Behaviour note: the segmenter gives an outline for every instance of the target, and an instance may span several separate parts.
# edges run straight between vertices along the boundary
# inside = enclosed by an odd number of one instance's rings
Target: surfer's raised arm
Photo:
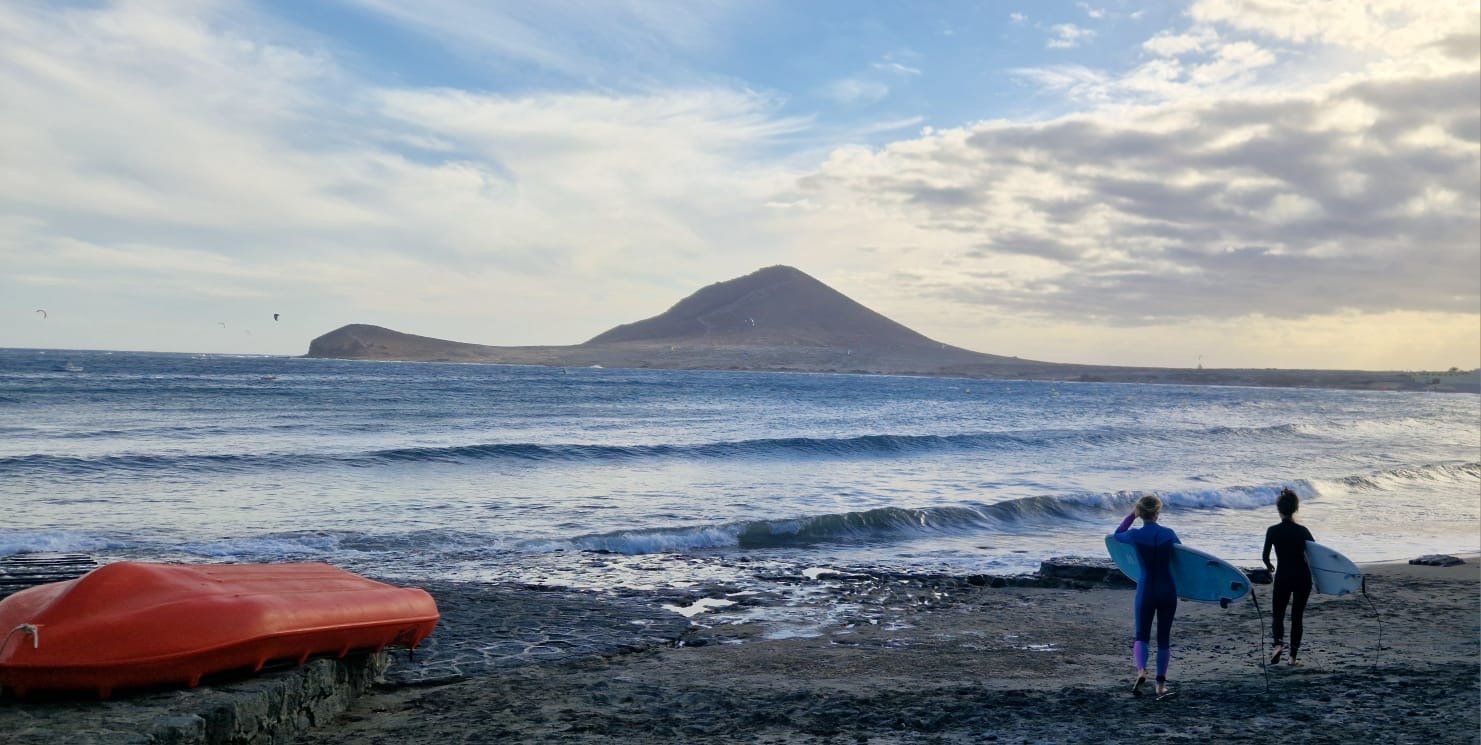
[[[1134,511],[1125,517],[1116,529],[1114,534],[1122,534],[1129,530],[1130,527],[1136,517],[1136,513]]]

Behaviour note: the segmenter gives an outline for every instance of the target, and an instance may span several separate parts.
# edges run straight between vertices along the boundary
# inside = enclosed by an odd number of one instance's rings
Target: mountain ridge
[[[637,368],[920,375],[997,379],[1280,386],[1399,390],[1423,388],[1408,375],[1392,372],[1299,370],[1201,369],[1106,366],[1035,361],[973,351],[938,342],[874,311],[792,266],[776,265],[699,289],[656,316],[613,327],[580,344],[563,346],[490,346],[409,334],[369,324],[349,324],[311,340],[307,358],[464,362],[572,367]]]

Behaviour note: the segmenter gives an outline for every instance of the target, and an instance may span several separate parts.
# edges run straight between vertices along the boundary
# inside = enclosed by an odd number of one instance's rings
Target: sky
[[[1141,2],[758,0],[140,0],[0,2],[0,347],[300,355],[314,337],[353,322],[464,342],[505,346],[577,344],[614,326],[659,314],[698,288],[780,263],[796,267],[875,310],[939,341],[984,352],[1051,361],[1124,365],[1412,370],[1481,367],[1481,11],[1474,0],[1208,0]]]

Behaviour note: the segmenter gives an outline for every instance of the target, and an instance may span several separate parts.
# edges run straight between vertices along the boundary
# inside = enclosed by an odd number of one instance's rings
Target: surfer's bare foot
[[[1288,665],[1294,667],[1300,666],[1303,664],[1298,661],[1296,657],[1293,654],[1288,661]]]
[[[1145,671],[1139,671],[1132,688],[1132,694],[1136,696],[1140,696],[1142,687],[1146,681],[1146,675]]]
[[[1279,662],[1282,656],[1283,650],[1283,644],[1278,643],[1273,646],[1273,653],[1270,659],[1270,664],[1275,664]]]
[[[1160,701],[1172,698],[1176,695],[1176,691],[1171,690],[1165,683],[1159,683],[1156,688],[1156,700]]]

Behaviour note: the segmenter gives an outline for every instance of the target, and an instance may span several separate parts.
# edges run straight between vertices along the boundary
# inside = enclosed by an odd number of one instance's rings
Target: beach
[[[1173,632],[1174,654],[1168,679],[1178,695],[1165,701],[1131,695],[1130,614],[1132,591],[1101,586],[1090,589],[999,586],[980,578],[868,576],[832,579],[826,590],[788,594],[789,612],[836,608],[811,635],[770,635],[764,622],[736,623],[699,613],[678,642],[502,667],[409,685],[390,686],[360,699],[340,718],[301,737],[303,745],[350,742],[443,745],[447,743],[926,743],[1139,742],[1473,743],[1478,741],[1478,562],[1472,556],[1466,564],[1447,568],[1393,564],[1367,565],[1369,598],[1313,596],[1307,611],[1301,666],[1260,665],[1270,638],[1248,602],[1224,610],[1216,605],[1181,602]],[[437,588],[461,634],[495,619],[459,618],[456,585]],[[725,587],[691,592],[689,600],[725,597]],[[1256,596],[1268,614],[1269,585],[1256,586]],[[397,660],[391,673],[404,675],[416,664]]]
[[[443,619],[413,659],[398,651],[386,669],[327,658],[249,678],[225,673],[195,689],[131,693],[104,702],[32,703],[0,698],[0,742],[228,742],[795,742],[1257,740],[1475,742],[1477,692],[1476,563],[1457,569],[1378,565],[1431,553],[1474,554],[1480,487],[1476,397],[1256,388],[972,381],[936,378],[545,368],[98,352],[74,356],[86,373],[55,372],[49,353],[0,349],[0,397],[10,400],[0,419],[0,487],[12,507],[0,532],[0,554],[82,554],[101,564],[122,560],[203,563],[321,562],[396,585],[425,587],[437,600]],[[1131,584],[1043,574],[1041,562],[1063,556],[1105,558],[1103,537],[1142,495],[1158,495],[1182,541],[1246,569],[1258,564],[1259,542],[1284,487],[1302,495],[1302,518],[1322,543],[1373,569],[1370,597],[1314,598],[1302,668],[1264,670],[1255,606],[1182,605],[1174,631],[1173,702],[1130,697]]]

